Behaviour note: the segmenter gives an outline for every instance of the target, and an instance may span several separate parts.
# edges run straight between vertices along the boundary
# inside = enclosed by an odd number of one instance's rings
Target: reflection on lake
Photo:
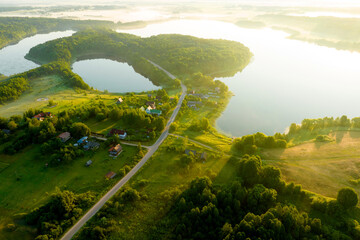
[[[20,41],[19,43],[5,47],[0,50],[0,73],[4,74],[4,75],[8,76],[30,70],[39,66],[35,63],[24,58],[24,57],[29,51],[33,47],[39,44],[52,40],[63,37],[71,36],[75,31],[62,31],[60,32],[54,32],[46,34],[38,34],[31,37],[26,38]]]
[[[185,34],[205,38],[225,39],[238,41],[248,46],[254,54],[254,58],[251,64],[241,73],[229,78],[220,79],[228,85],[230,90],[235,94],[224,112],[217,122],[218,129],[236,136],[260,132],[271,134],[278,132],[282,132],[293,122],[299,123],[305,118],[316,118],[328,116],[340,116],[344,114],[350,117],[360,116],[360,109],[357,104],[360,100],[360,69],[357,65],[360,61],[360,54],[342,51],[295,40],[287,39],[286,33],[269,29],[244,29],[229,23],[215,21],[185,20],[178,20],[157,24],[153,24],[141,29],[121,31],[146,37],[159,34],[172,33]]]
[[[135,72],[133,68],[126,63],[123,63],[107,59],[93,59],[89,60],[84,60],[73,63],[73,71],[81,76],[86,83],[90,86],[96,89],[101,90],[107,90],[110,92],[116,92],[120,93],[127,92],[138,92],[156,90],[161,88],[156,86],[150,81],[150,80]]]

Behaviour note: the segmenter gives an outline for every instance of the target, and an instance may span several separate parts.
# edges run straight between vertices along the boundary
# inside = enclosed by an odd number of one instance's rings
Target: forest
[[[358,239],[360,235],[360,225],[352,216],[352,212],[360,210],[356,207],[358,200],[358,195],[350,188],[340,189],[336,200],[328,200],[303,190],[300,185],[292,183],[285,183],[281,178],[281,173],[279,169],[272,166],[263,166],[260,157],[256,156],[245,155],[240,159],[234,157],[230,160],[237,173],[237,177],[226,184],[216,184],[208,177],[195,178],[182,193],[180,189],[173,189],[168,193],[172,196],[168,202],[172,206],[163,218],[159,219],[157,224],[153,226],[148,234],[148,239],[259,239]],[[148,201],[147,196],[136,189],[128,188],[121,191],[108,203],[104,207],[76,239],[108,239],[118,230],[119,224],[114,220],[115,216],[122,216],[127,208],[131,209],[139,203]]]
[[[32,18],[10,17],[0,17],[0,49],[7,45],[15,43],[26,37],[32,36],[37,33],[46,33],[54,31],[77,30],[85,29],[91,27],[115,27],[115,23],[108,21],[99,21],[89,20],[83,21],[64,19],[38,18]]]
[[[30,60],[38,61],[43,63],[57,61],[61,59],[70,63],[77,59],[98,54],[110,58],[116,58],[127,62],[134,67],[135,70],[141,74],[148,75],[144,69],[148,69],[149,63],[142,58],[153,60],[163,66],[164,68],[177,75],[191,75],[198,72],[209,75],[215,72],[225,72],[229,71],[235,73],[242,70],[249,62],[252,56],[248,48],[237,42],[223,40],[203,39],[187,36],[173,34],[169,35],[160,35],[155,37],[145,38],[141,38],[131,34],[118,33],[108,30],[89,30],[79,32],[70,37],[50,41],[32,48],[27,56]],[[161,76],[151,80],[157,85],[166,83],[165,76]]]

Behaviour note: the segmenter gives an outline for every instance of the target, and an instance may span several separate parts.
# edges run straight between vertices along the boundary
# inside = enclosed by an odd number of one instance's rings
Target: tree
[[[337,196],[337,200],[339,204],[340,204],[346,209],[356,206],[358,202],[358,196],[354,189],[347,187],[340,189]]]
[[[71,133],[74,137],[80,138],[78,137],[89,136],[90,136],[91,132],[90,128],[85,124],[80,122],[72,124]]]
[[[10,130],[15,130],[17,128],[17,124],[13,121],[10,121],[7,125]]]

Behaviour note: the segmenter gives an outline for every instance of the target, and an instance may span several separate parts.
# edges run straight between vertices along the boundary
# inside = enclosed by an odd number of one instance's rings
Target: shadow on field
[[[345,132],[343,131],[337,131],[335,135],[336,143],[341,143],[342,140],[344,136]]]

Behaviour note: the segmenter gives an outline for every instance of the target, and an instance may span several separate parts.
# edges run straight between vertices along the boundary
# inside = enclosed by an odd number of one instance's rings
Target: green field
[[[109,157],[106,149],[101,148],[96,152],[87,151],[84,157],[74,160],[73,163],[61,165],[57,167],[44,167],[48,159],[40,153],[40,145],[32,145],[25,149],[21,152],[12,156],[4,155],[0,155],[1,162],[10,166],[0,173],[0,179],[1,183],[0,190],[0,230],[0,239],[19,239],[19,235],[23,239],[33,239],[32,230],[16,221],[15,214],[27,213],[36,207],[40,206],[48,199],[50,194],[55,191],[56,187],[70,190],[76,193],[80,193],[88,191],[93,191],[99,196],[106,192],[110,187],[120,179],[120,176],[110,180],[105,179],[105,175],[110,171],[118,172],[125,165],[131,166],[138,161],[137,152],[137,148],[123,145],[123,152],[115,159]],[[8,223],[14,223],[18,226],[15,232],[8,233],[4,228]],[[90,159],[94,162],[90,167],[85,167],[85,163]]]
[[[220,172],[221,179],[219,181],[226,181],[227,175],[233,175],[229,172],[234,171],[232,167],[225,167],[230,157],[217,154],[202,148],[192,143],[188,143],[186,148],[201,151],[207,151],[209,158],[204,162],[199,162],[192,166],[187,170],[180,168],[177,163],[181,157],[183,153],[167,149],[168,146],[183,146],[181,141],[175,137],[169,136],[156,153],[152,157],[127,184],[148,196],[148,200],[144,202],[140,202],[136,205],[127,209],[116,220],[120,222],[120,231],[116,232],[112,239],[145,239],[155,222],[165,216],[171,205],[171,200],[165,195],[171,195],[171,191],[178,187],[182,191],[186,189],[188,183],[197,177],[206,176],[213,178]],[[138,186],[138,182],[142,180],[147,180],[148,184],[143,187]]]
[[[271,149],[262,151],[261,155],[265,164],[270,164],[280,168],[284,179],[288,182],[292,181],[296,183],[301,184],[303,188],[323,195],[329,197],[335,197],[339,189],[346,186],[353,187],[360,195],[360,190],[357,181],[360,177],[360,131],[335,131],[328,135],[335,141],[324,143],[310,141],[285,149]]]

